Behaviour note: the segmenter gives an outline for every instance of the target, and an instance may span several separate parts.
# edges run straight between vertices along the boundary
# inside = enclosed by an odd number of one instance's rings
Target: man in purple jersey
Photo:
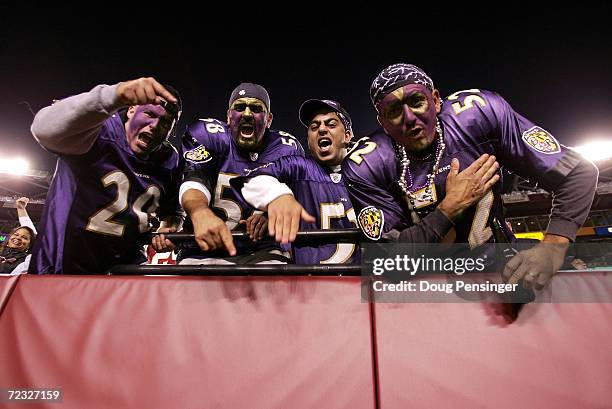
[[[177,198],[182,167],[178,153],[167,141],[180,115],[181,106],[178,92],[162,85],[153,78],[141,78],[109,86],[101,84],[90,91],[61,100],[39,111],[33,121],[31,131],[41,146],[59,156],[56,171],[47,197],[29,272],[45,274],[100,274],[117,264],[142,262],[146,260],[142,252],[142,239],[150,229],[149,218],[159,217],[163,231],[173,231],[180,223]]]
[[[300,108],[299,119],[308,129],[308,145],[314,159],[298,158],[287,158],[268,164],[248,175],[250,179],[241,190],[246,199],[260,209],[267,210],[270,220],[269,231],[280,242],[294,241],[299,227],[302,231],[315,228],[310,219],[315,214],[318,228],[328,229],[332,216],[339,221],[338,228],[350,228],[356,222],[354,209],[350,203],[339,165],[347,154],[347,147],[352,135],[350,115],[336,102],[329,100],[307,100]],[[457,177],[453,172],[449,185],[452,192],[442,206],[457,211],[465,209],[484,194],[498,180],[494,174],[498,166],[493,157],[485,157]],[[351,244],[295,247],[296,262],[305,264],[354,261],[349,257],[337,257],[345,254]]]
[[[383,238],[388,240],[423,243],[438,242],[445,238],[475,247],[493,240],[489,222],[495,218],[505,230],[500,185],[496,186],[473,206],[462,212],[454,213],[441,205],[451,193],[445,174],[466,166],[485,155],[495,155],[502,166],[524,177],[537,180],[541,186],[553,193],[553,208],[548,229],[543,242],[532,249],[522,251],[507,263],[503,273],[506,280],[513,284],[523,279],[525,287],[541,289],[561,266],[569,242],[574,240],[577,230],[585,220],[593,198],[598,171],[592,164],[559,143],[550,133],[513,111],[506,101],[496,93],[477,89],[459,91],[447,97],[444,104],[431,79],[418,67],[408,64],[394,64],[384,69],[373,81],[370,92],[381,128],[359,142],[343,162],[343,170],[362,231],[373,240]],[[511,231],[505,231],[506,235],[513,238]]]
[[[267,228],[267,219],[258,211],[248,204],[230,184],[231,179],[245,174],[255,168],[285,156],[304,155],[303,149],[297,140],[288,133],[269,129],[273,118],[270,108],[270,98],[264,87],[251,83],[242,83],[233,90],[229,100],[226,123],[215,119],[202,119],[188,127],[183,139],[184,157],[186,161],[184,179],[180,189],[180,200],[191,221],[198,249],[183,249],[179,255],[179,264],[234,264],[257,263],[285,263],[289,261],[289,253],[272,241],[260,241]],[[238,228],[244,223],[252,241],[234,243],[230,231]]]
[[[294,242],[298,228],[302,230],[340,228],[350,228],[356,225],[355,215],[340,173],[340,163],[346,154],[348,144],[352,137],[351,119],[347,111],[336,101],[311,99],[303,103],[299,112],[300,121],[308,130],[308,145],[314,159],[295,156],[282,158],[256,169],[245,177],[233,179],[231,184],[240,190],[247,201],[260,210],[267,211],[270,221],[268,229],[270,234],[283,243]],[[359,262],[357,245],[345,243],[341,244],[307,245],[293,245],[295,264],[329,264],[353,262]]]

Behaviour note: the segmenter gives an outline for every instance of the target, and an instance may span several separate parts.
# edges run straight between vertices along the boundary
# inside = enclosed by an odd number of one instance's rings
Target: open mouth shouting
[[[139,148],[144,151],[150,150],[155,144],[155,140],[153,134],[149,132],[142,132],[138,135],[137,144],[138,148]]]
[[[148,145],[150,145],[153,140],[153,137],[151,133],[147,132],[143,132],[139,134],[139,139],[144,143]]]
[[[253,138],[255,133],[255,128],[253,123],[249,121],[250,122],[244,122],[240,124],[239,129],[239,133],[241,137],[248,139]]]
[[[332,146],[333,144],[331,138],[327,137],[322,137],[318,139],[317,144],[320,153],[323,154],[327,154],[331,152]]]

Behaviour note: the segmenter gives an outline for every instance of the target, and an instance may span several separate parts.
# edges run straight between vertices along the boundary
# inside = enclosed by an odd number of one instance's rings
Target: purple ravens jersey
[[[282,157],[291,155],[304,156],[304,149],[295,137],[283,131],[267,130],[264,136],[264,150],[260,152],[247,152],[239,149],[235,143],[228,125],[216,119],[202,119],[188,127],[183,139],[183,155],[185,159],[184,182],[195,181],[204,184],[211,194],[211,208],[227,225],[230,230],[243,229],[238,221],[247,219],[255,211],[229,183],[232,178],[243,175],[253,169]],[[244,241],[235,242],[239,255],[267,248],[281,248],[273,241],[259,241],[255,243]],[[212,253],[206,255],[197,249],[185,249],[180,252],[179,259],[185,258],[212,257]],[[214,256],[222,256],[217,252]]]
[[[353,209],[341,174],[321,165],[311,158],[293,156],[283,158],[253,171],[247,176],[271,175],[281,182],[286,184],[292,191],[296,200],[301,204],[308,213],[316,217],[316,223],[307,223],[302,220],[300,226],[300,230],[356,228],[355,213]],[[360,263],[359,248],[356,244],[342,243],[340,244],[326,244],[318,246],[294,246],[294,258],[296,264]]]
[[[31,273],[100,274],[115,265],[141,262],[147,260],[141,253],[144,236],[150,229],[150,217],[155,215],[161,218],[176,213],[182,162],[176,150],[170,144],[164,144],[145,160],[137,158],[127,142],[124,124],[118,114],[104,121],[95,143],[87,153],[80,155],[61,155],[58,160],[54,178],[47,195],[46,202],[29,270]]]
[[[452,94],[445,101],[439,116],[446,148],[434,180],[435,188],[434,197],[429,200],[417,201],[415,207],[422,218],[434,209],[445,196],[446,179],[452,158],[457,158],[460,163],[460,171],[466,168],[484,153],[495,155],[501,166],[526,178],[536,180],[546,189],[553,190],[579,162],[579,157],[572,151],[563,146],[548,132],[515,112],[501,96],[490,91],[471,89]],[[393,229],[400,231],[412,225],[406,200],[398,184],[400,167],[393,140],[380,129],[361,139],[343,161],[343,171],[360,226],[369,238],[378,239]],[[488,222],[494,217],[503,222],[503,205],[501,197],[501,183],[497,183],[478,203],[465,211],[455,222],[455,243],[469,243],[472,248],[491,240],[492,233]],[[425,185],[435,162],[435,152],[422,159],[408,157],[410,161],[408,180],[412,180],[411,192]],[[502,222],[507,237],[513,237],[506,224]]]

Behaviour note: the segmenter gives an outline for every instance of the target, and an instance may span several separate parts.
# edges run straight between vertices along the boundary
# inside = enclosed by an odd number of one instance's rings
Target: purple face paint
[[[405,146],[410,152],[421,152],[428,149],[436,138],[436,121],[437,117],[436,106],[432,93],[428,88],[421,84],[409,84],[395,90],[384,97],[377,105],[380,123],[388,134],[399,144]]]
[[[251,151],[259,147],[263,139],[266,129],[270,125],[268,120],[269,114],[265,106],[262,101],[254,98],[239,98],[232,103],[232,106],[228,112],[228,123],[235,141],[240,148]]]
[[[147,154],[157,149],[166,138],[173,125],[174,119],[161,105],[148,104],[131,107],[128,111],[128,120],[126,124],[126,131],[127,139],[131,149],[136,155]]]

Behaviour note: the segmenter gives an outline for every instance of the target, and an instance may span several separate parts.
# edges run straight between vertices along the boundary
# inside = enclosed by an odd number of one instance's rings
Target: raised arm
[[[31,127],[31,131],[36,140],[45,148],[51,151],[62,154],[84,154],[91,148],[95,141],[104,121],[124,105],[117,96],[117,88],[119,84],[111,86],[105,85],[99,85],[88,92],[68,97],[42,109],[37,113]]]
[[[160,103],[162,99],[175,103],[177,99],[153,78],[148,77],[119,83],[111,86],[107,85],[98,85],[90,91],[63,99],[40,110],[36,115],[31,127],[31,131],[36,140],[45,148],[60,154],[82,154],[87,152],[93,145],[104,121],[121,108],[133,105],[142,105],[152,103]]]
[[[36,234],[38,234],[31,219],[28,214],[26,210],[27,205],[30,199],[26,197],[22,197],[16,200],[16,205],[20,226],[29,227]]]

